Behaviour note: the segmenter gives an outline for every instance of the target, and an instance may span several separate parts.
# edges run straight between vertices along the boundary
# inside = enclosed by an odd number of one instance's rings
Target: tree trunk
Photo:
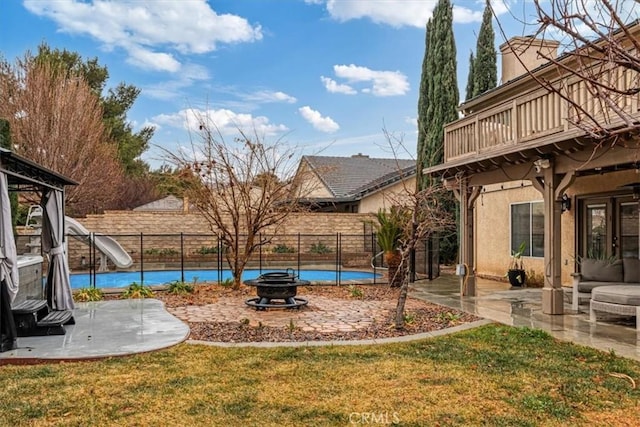
[[[400,292],[396,308],[395,325],[396,329],[404,329],[404,310],[408,292],[409,282],[408,278],[403,274],[404,281],[403,279],[400,289]]]
[[[391,287],[401,287],[404,275],[402,265],[402,255],[397,251],[393,252],[385,252],[384,257],[386,263],[388,268],[388,282]]]

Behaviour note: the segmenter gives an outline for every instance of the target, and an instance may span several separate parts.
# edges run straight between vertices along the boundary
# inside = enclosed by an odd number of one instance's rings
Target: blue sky
[[[197,116],[208,114],[226,136],[233,137],[236,125],[246,130],[254,128],[272,142],[279,138],[300,148],[302,153],[343,156],[361,153],[376,157],[392,157],[382,128],[404,140],[407,153],[399,153],[402,158],[415,158],[417,104],[422,60],[424,55],[425,25],[437,0],[124,0],[120,1],[4,0],[0,6],[0,53],[10,61],[45,42],[52,47],[79,52],[85,58],[98,57],[100,63],[107,66],[110,74],[108,87],[123,81],[143,90],[128,117],[136,129],[143,125],[157,126],[151,149],[143,157],[155,167],[162,163],[157,145],[173,151],[190,143]],[[458,81],[463,98],[466,83],[469,53],[474,50],[485,0],[454,0],[454,27],[458,56]],[[503,0],[493,3],[508,36],[530,34],[536,30],[517,21],[535,22],[530,2]],[[496,45],[505,42],[494,22]]]

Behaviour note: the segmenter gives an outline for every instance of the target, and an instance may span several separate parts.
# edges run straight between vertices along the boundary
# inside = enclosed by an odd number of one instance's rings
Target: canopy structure
[[[74,181],[5,149],[0,148],[0,317],[1,345],[3,350],[14,347],[16,333],[11,311],[11,305],[19,290],[17,267],[17,252],[13,234],[9,193],[13,191],[25,191],[34,192],[41,195],[45,218],[43,229],[43,248],[50,258],[46,287],[49,307],[54,310],[70,310],[73,306],[66,256],[64,252],[64,187],[78,184]]]

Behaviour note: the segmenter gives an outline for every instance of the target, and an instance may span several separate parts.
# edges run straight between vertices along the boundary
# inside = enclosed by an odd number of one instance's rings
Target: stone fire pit
[[[261,274],[257,279],[247,280],[243,284],[250,286],[255,286],[257,290],[257,297],[251,298],[246,301],[246,304],[259,310],[264,310],[267,308],[299,308],[309,303],[305,298],[297,297],[297,286],[305,286],[311,283],[308,281],[299,279],[294,270],[288,269],[285,271],[274,272]],[[272,300],[282,300],[275,302]]]

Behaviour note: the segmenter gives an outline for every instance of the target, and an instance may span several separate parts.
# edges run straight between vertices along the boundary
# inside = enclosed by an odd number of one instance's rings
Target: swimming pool
[[[141,272],[107,272],[95,274],[96,288],[115,288],[126,287],[134,282],[141,283]],[[181,270],[176,270],[144,271],[144,285],[159,285],[181,280]],[[199,282],[214,282],[218,280],[218,270],[184,270],[184,281],[190,283],[195,279]],[[300,279],[312,281],[336,281],[336,270],[303,270],[298,272]],[[369,280],[380,277],[382,275],[364,271],[340,271],[340,281],[355,280]],[[71,288],[76,289],[91,286],[91,276],[87,274],[70,274]],[[242,278],[244,280],[257,278],[262,273],[272,272],[277,270],[261,270],[250,269],[244,271]],[[231,279],[232,275],[230,270],[222,270],[222,280]]]

